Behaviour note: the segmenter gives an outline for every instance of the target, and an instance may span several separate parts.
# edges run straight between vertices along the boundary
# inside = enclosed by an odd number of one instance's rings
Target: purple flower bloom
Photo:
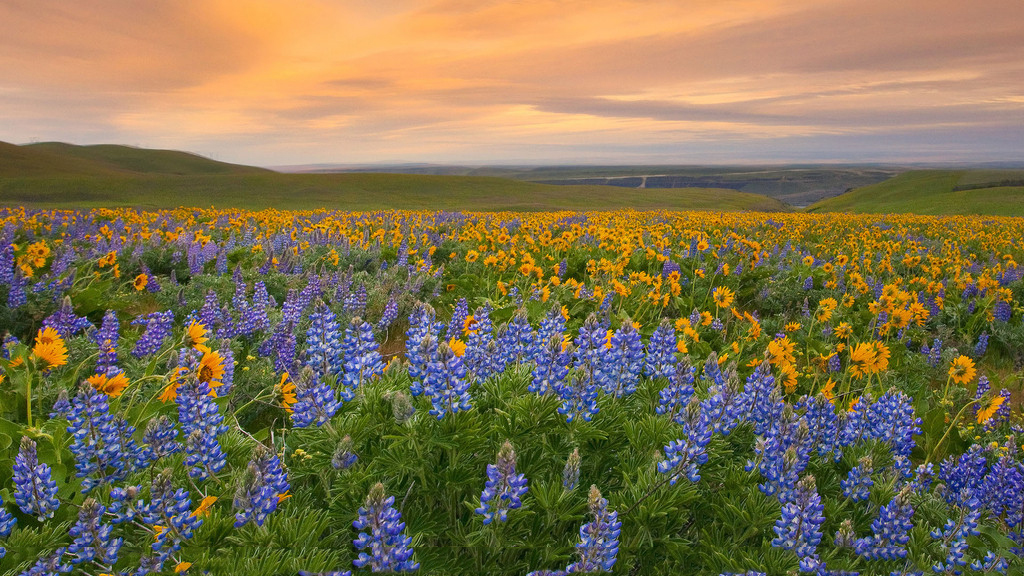
[[[237,489],[233,503],[237,510],[235,528],[241,527],[251,521],[258,526],[262,526],[266,516],[276,510],[280,497],[286,493],[290,487],[284,470],[278,457],[265,447],[259,446],[248,466],[244,481]]]
[[[137,358],[143,358],[157,352],[162,346],[164,341],[170,334],[175,313],[169,310],[164,312],[156,312],[136,318],[130,324],[147,326],[133,349],[132,354]]]
[[[588,501],[588,506],[592,517],[591,521],[581,526],[580,531],[580,541],[576,546],[579,557],[578,561],[567,566],[567,572],[607,572],[611,571],[617,559],[621,523],[617,519],[617,513],[608,509],[608,503],[596,486],[591,486]]]
[[[527,492],[527,482],[524,474],[517,474],[515,469],[516,459],[515,452],[510,442],[505,441],[498,453],[496,463],[487,465],[487,475],[488,479],[480,498],[481,504],[474,512],[484,516],[483,524],[488,524],[496,519],[500,522],[506,522],[508,511],[520,508],[522,504],[521,496]]]
[[[871,527],[874,535],[856,540],[853,548],[857,554],[869,560],[893,560],[905,558],[907,554],[906,545],[909,540],[909,531],[913,526],[912,521],[914,510],[909,501],[909,487],[897,494],[890,503],[882,507],[877,518],[873,521]]]
[[[373,326],[358,317],[354,317],[346,330],[342,346],[344,375],[342,381],[343,385],[340,394],[343,401],[350,401],[354,396],[355,391],[364,384],[380,377],[383,373],[385,367],[378,349],[378,345],[373,334]]]
[[[51,479],[51,469],[49,465],[39,463],[37,455],[36,442],[23,435],[20,446],[20,450],[15,459],[13,470],[13,479],[15,486],[14,496],[15,502],[23,513],[36,516],[41,521],[52,517],[59,505],[56,482]]]
[[[320,427],[331,419],[341,405],[333,388],[321,380],[311,371],[304,371],[302,376],[296,383],[296,402],[292,407],[291,417],[293,425],[298,428],[304,428],[312,424]]]
[[[93,341],[98,345],[99,351],[99,356],[97,362],[97,373],[107,373],[108,370],[116,366],[118,360],[117,349],[119,334],[119,322],[116,315],[112,310],[108,310],[104,316],[101,327],[92,336]]]
[[[664,319],[652,335],[647,348],[644,366],[644,374],[650,378],[664,377],[671,378],[675,371],[674,367],[677,362],[676,353],[677,340],[674,329],[668,319]]]
[[[805,559],[817,560],[816,550],[822,537],[821,526],[824,521],[823,506],[815,484],[814,476],[805,476],[796,486],[793,499],[783,505],[781,518],[775,523],[774,530],[776,536],[770,544],[774,547],[791,550],[800,558],[803,564]]]
[[[405,524],[401,520],[401,515],[393,506],[395,497],[386,495],[383,485],[379,482],[371,488],[364,506],[359,509],[359,518],[352,523],[355,529],[362,531],[354,542],[356,549],[361,551],[353,564],[359,569],[369,565],[372,572],[410,572],[418,569],[420,565],[412,560],[413,550],[410,546],[412,539],[404,534]]]
[[[442,344],[439,348],[435,359],[428,364],[426,377],[424,379],[424,392],[430,398],[433,408],[428,412],[440,420],[445,414],[468,410],[472,407],[470,402],[471,398],[468,392],[470,386],[466,379],[467,371],[461,357],[457,356],[447,344]]]
[[[69,536],[73,538],[72,544],[67,548],[66,553],[75,557],[71,562],[76,565],[86,562],[95,562],[107,565],[111,565],[117,562],[118,554],[123,542],[123,538],[112,538],[112,524],[102,522],[102,517],[106,511],[105,507],[92,498],[87,498],[80,509],[77,523],[69,531]]]
[[[310,316],[311,323],[306,333],[307,338],[306,365],[312,368],[314,374],[318,380],[340,380],[343,372],[343,353],[340,328],[333,311],[325,305],[321,304]]]

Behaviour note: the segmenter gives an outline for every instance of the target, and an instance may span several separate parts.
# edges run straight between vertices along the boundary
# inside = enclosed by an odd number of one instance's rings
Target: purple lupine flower
[[[57,311],[43,320],[42,327],[50,327],[57,331],[63,339],[67,340],[77,333],[92,327],[91,323],[87,318],[77,316],[74,312],[70,297],[65,297]]]
[[[412,539],[404,534],[405,523],[401,521],[401,514],[393,508],[394,496],[387,496],[383,484],[378,482],[371,488],[364,506],[359,509],[359,518],[352,523],[355,529],[362,531],[354,542],[356,549],[360,551],[358,557],[353,561],[357,569],[369,565],[372,572],[411,572],[419,569],[419,564],[412,560],[413,550],[410,546]]]
[[[396,297],[391,296],[385,306],[380,319],[377,325],[377,329],[381,331],[385,331],[397,320],[398,312],[398,303]]]
[[[742,394],[749,413],[749,418],[754,424],[755,434],[764,435],[780,418],[785,405],[780,388],[771,372],[771,366],[769,362],[763,360],[754,371],[746,380]]]
[[[770,428],[766,436],[756,444],[755,450],[760,457],[759,469],[766,481],[757,485],[765,495],[775,495],[783,505],[796,497],[795,489],[801,474],[807,467],[813,447],[809,440],[810,436],[808,424],[790,411],[779,420],[776,425]]]
[[[3,239],[0,243],[0,285],[10,285],[14,281],[15,273],[15,258],[14,249],[9,239]]]
[[[982,446],[973,443],[963,454],[956,456],[949,456],[941,463],[938,477],[945,485],[947,489],[943,494],[947,502],[951,504],[963,505],[978,494],[984,477],[987,471],[987,460]]]
[[[1005,454],[999,457],[982,480],[978,494],[978,499],[981,507],[988,510],[992,516],[1005,519],[1006,524],[1012,528],[1020,526],[1024,520],[1024,465],[1016,461],[1016,448],[1015,443],[1011,438],[1004,446]]]
[[[1011,319],[1012,313],[1012,308],[1010,304],[1003,300],[999,300],[995,305],[993,312],[993,316],[996,321],[1006,323]]]
[[[424,392],[421,384],[426,377],[428,364],[433,361],[437,353],[438,331],[438,326],[435,320],[433,309],[422,303],[409,317],[409,327],[406,333],[406,358],[409,363],[408,370],[412,385],[409,390],[416,397]]]
[[[360,284],[358,289],[354,292],[348,295],[344,300],[343,307],[346,313],[353,315],[360,315],[364,313],[367,303],[368,296],[365,284]]]
[[[683,475],[694,484],[700,480],[699,467],[708,461],[706,448],[712,437],[712,425],[701,409],[700,401],[693,399],[688,406],[682,422],[684,429],[684,438],[675,440],[664,447],[665,459],[657,464],[658,473],[669,474],[669,483],[673,486]]]
[[[556,392],[561,389],[565,380],[569,374],[569,366],[571,359],[570,353],[564,348],[562,338],[557,335],[552,335],[540,354],[535,356],[536,368],[533,373],[531,382],[528,386],[528,391],[542,396],[552,392]]]
[[[516,454],[510,442],[506,440],[499,451],[495,464],[488,464],[486,470],[488,479],[480,498],[481,505],[474,511],[484,516],[483,524],[489,524],[495,519],[501,522],[506,522],[508,511],[520,508],[522,504],[520,497],[528,491],[527,482],[524,474],[515,472]]]
[[[264,331],[268,329],[270,324],[268,314],[268,308],[274,306],[273,299],[269,296],[264,281],[257,281],[254,286],[254,292],[251,305],[247,307],[245,312],[241,316],[237,329],[240,335],[246,336],[260,331]]]
[[[549,310],[541,322],[531,344],[532,351],[531,356],[536,361],[545,354],[548,344],[552,337],[556,337],[561,341],[566,328],[565,320],[561,313],[561,309],[557,306],[553,306]]]
[[[358,456],[353,452],[353,442],[350,436],[346,434],[339,443],[332,457],[332,466],[337,470],[349,469],[358,460]]]
[[[580,541],[576,546],[579,557],[577,561],[567,567],[567,572],[571,573],[580,572],[607,572],[611,571],[617,559],[621,522],[617,520],[617,512],[608,509],[608,503],[596,486],[591,485],[588,499],[588,507],[592,517],[591,521],[581,526],[580,531]]]
[[[99,349],[99,354],[96,368],[98,373],[107,373],[110,368],[115,368],[118,360],[117,348],[119,333],[119,322],[116,315],[112,310],[108,310],[105,314],[102,321],[101,328],[92,335],[92,339],[97,345]]]
[[[218,297],[215,291],[211,289],[206,292],[203,306],[198,312],[198,321],[202,324],[212,333],[223,325],[223,321],[222,316],[223,312],[219,302]]]
[[[189,467],[189,477],[198,480],[204,480],[219,473],[226,464],[226,456],[217,439],[229,428],[223,424],[223,417],[219,412],[218,407],[211,396],[209,383],[198,380],[184,382],[179,386],[177,399],[180,426],[186,438],[185,448],[187,456],[184,463]]]
[[[35,564],[26,571],[22,572],[20,576],[49,576],[71,572],[73,566],[63,561],[66,554],[66,547],[59,547],[52,553],[38,559]]]
[[[157,557],[161,563],[168,556],[160,552],[172,553],[180,548],[181,542],[192,537],[193,533],[202,523],[202,519],[192,514],[190,494],[186,489],[173,489],[171,469],[165,469],[153,478],[150,494],[150,502],[139,507],[138,516],[145,524],[163,526],[164,529],[156,533],[151,547],[154,552],[159,553]]]
[[[656,378],[660,377],[671,378],[675,372],[675,364],[679,361],[676,357],[677,338],[674,329],[669,320],[663,319],[659,326],[652,335],[647,347],[644,365],[644,374],[649,378]]]
[[[928,363],[933,367],[937,367],[941,362],[942,345],[943,344],[941,339],[936,338],[930,347],[922,346],[922,353],[926,354]]]
[[[974,560],[970,565],[971,570],[978,571],[984,573],[992,573],[1005,574],[1009,567],[1009,563],[1005,558],[998,556],[992,551],[988,550],[983,558]]]
[[[448,339],[462,339],[464,330],[465,321],[469,314],[468,308],[468,304],[465,298],[461,298],[454,307],[452,316],[443,336]]]
[[[471,398],[468,392],[470,386],[466,378],[467,372],[461,357],[455,354],[447,344],[443,343],[439,346],[435,359],[428,364],[424,385],[425,394],[430,397],[432,408],[429,412],[440,420],[447,413],[454,413],[471,409]]]
[[[874,483],[871,476],[873,472],[873,464],[871,456],[865,456],[858,461],[858,465],[854,466],[848,474],[847,479],[841,481],[842,494],[855,502],[866,500],[870,497],[870,490]]]
[[[719,369],[717,353],[712,351],[705,363],[704,370],[704,377],[712,382],[707,391],[709,396],[701,402],[701,408],[712,424],[713,431],[728,435],[743,420],[749,416],[750,406],[746,403],[745,396],[739,388],[735,370],[731,368],[727,376]]]
[[[804,418],[808,425],[809,433],[809,441],[816,447],[819,455],[825,456],[832,452],[836,462],[841,456],[841,451],[837,450],[837,440],[840,427],[839,418],[831,402],[819,395],[819,396],[807,398],[798,403],[798,408],[805,409]]]
[[[979,337],[974,349],[974,354],[975,358],[980,358],[986,353],[989,341],[989,335],[987,332],[983,332]]]
[[[611,347],[607,350],[602,372],[604,378],[602,384],[605,393],[619,397],[634,393],[642,371],[644,362],[644,354],[643,345],[639,334],[630,319],[626,318],[619,329],[614,332],[610,341]]]
[[[108,397],[90,386],[82,384],[78,394],[70,401],[70,408],[67,413],[68,425],[66,429],[72,438],[70,449],[75,456],[76,476],[82,480],[82,492],[87,493],[98,485],[122,480],[136,469],[135,455],[138,450],[133,437],[135,429],[122,419],[111,414]]]
[[[682,271],[679,264],[670,260],[665,260],[663,264],[662,270],[661,274],[662,278],[667,279],[673,272],[677,273],[681,275]]]
[[[159,459],[181,451],[181,444],[177,441],[178,431],[173,422],[165,414],[157,418],[152,418],[147,424],[143,437],[144,445],[138,455],[136,467],[143,470]]]
[[[659,403],[655,410],[659,414],[666,414],[681,425],[684,420],[685,410],[694,394],[695,370],[686,360],[677,365],[669,376],[669,384],[659,392]]]
[[[311,323],[306,333],[306,365],[310,367],[317,379],[322,381],[326,380],[339,381],[344,373],[343,362],[344,357],[341,339],[341,331],[334,312],[325,305],[321,304],[310,316]]]
[[[28,296],[25,289],[27,282],[19,269],[15,273],[10,283],[7,298],[7,307],[13,309],[27,304],[28,300]]]
[[[379,377],[383,374],[385,366],[378,350],[378,345],[373,334],[373,326],[358,317],[351,319],[350,325],[346,330],[342,347],[344,362],[343,366],[344,372],[340,394],[342,401],[349,401],[353,399],[356,391],[361,386]]]
[[[94,562],[107,565],[111,565],[117,562],[119,551],[123,543],[123,538],[112,538],[113,525],[101,521],[107,509],[93,498],[87,498],[79,510],[78,521],[69,531],[69,535],[73,540],[72,544],[67,548],[66,553],[74,557],[70,563],[77,565],[86,562]]]
[[[133,356],[141,359],[158,351],[162,346],[166,338],[170,335],[174,317],[174,312],[169,310],[164,312],[156,312],[136,318],[130,324],[147,326],[132,351]]]
[[[293,426],[300,428],[305,428],[313,424],[318,427],[323,425],[331,419],[341,405],[337,398],[334,388],[322,381],[311,371],[304,370],[302,376],[296,384],[296,402],[292,407],[291,417]]]
[[[245,479],[236,492],[233,502],[234,507],[238,510],[234,525],[237,529],[251,521],[261,527],[267,516],[276,510],[282,496],[288,491],[289,487],[286,474],[278,457],[265,447],[259,446],[248,465]]]
[[[822,537],[821,526],[824,521],[824,508],[816,488],[814,476],[807,475],[796,484],[793,499],[783,505],[781,518],[775,523],[774,530],[776,536],[770,544],[774,547],[793,551],[801,561],[801,570],[817,563],[817,555],[816,551]]]
[[[23,513],[36,516],[39,522],[52,517],[59,506],[57,498],[57,487],[55,481],[51,477],[51,469],[49,465],[39,463],[37,455],[36,442],[23,435],[20,446],[20,450],[15,459],[13,470],[13,481],[15,485],[14,498],[15,502]]]
[[[562,404],[558,409],[559,413],[565,415],[568,423],[580,418],[584,421],[590,421],[599,410],[597,405],[598,385],[584,373],[577,372],[569,377],[569,382],[560,386],[557,390],[562,400]]]
[[[905,488],[886,505],[882,507],[877,518],[871,524],[873,535],[858,539],[854,545],[854,550],[859,556],[871,560],[895,560],[905,558],[907,554],[906,544],[909,540],[909,531],[913,526],[912,521],[914,510],[909,501],[910,489]]]
[[[905,456],[909,457],[911,452],[916,446],[913,436],[921,432],[922,419],[915,416],[911,399],[901,391],[886,393],[869,407],[866,416],[866,427],[868,435],[873,438],[890,443],[895,455]]]
[[[0,497],[0,538],[5,538],[9,536],[16,522],[16,518],[6,510],[2,497]],[[4,547],[0,545],[0,560],[5,556],[6,552]]]
[[[573,366],[588,386],[595,386],[599,385],[605,359],[605,345],[607,329],[597,321],[595,316],[591,314],[579,329],[572,356],[573,360]]]
[[[465,354],[465,362],[471,381],[482,381],[497,373],[500,360],[493,334],[494,330],[490,315],[491,309],[489,305],[476,308],[468,336]]]
[[[530,354],[533,348],[533,334],[525,310],[519,310],[507,324],[498,337],[498,348],[503,352],[505,365],[525,362],[530,359]]]

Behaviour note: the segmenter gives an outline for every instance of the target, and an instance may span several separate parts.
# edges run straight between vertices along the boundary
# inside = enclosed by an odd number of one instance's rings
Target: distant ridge
[[[933,215],[975,214],[1010,216],[1024,216],[1024,186],[1012,184],[1024,179],[1024,170],[995,169],[991,170],[917,170],[904,173],[882,182],[858,188],[836,197],[823,200],[808,207],[806,212],[906,213]]]
[[[30,177],[64,175],[110,175],[125,174],[148,175],[201,175],[269,173],[267,169],[221,162],[186,152],[171,150],[148,149],[108,144],[82,146],[59,142],[36,143],[20,146],[0,142],[0,177]]]
[[[388,209],[455,210],[547,210],[678,209],[788,211],[786,204],[764,196],[721,189],[685,189],[629,190],[607,186],[556,186],[495,177],[440,175],[360,173],[340,174],[287,174],[265,169],[224,163],[185,152],[145,149],[114,145],[79,146],[57,142],[18,146],[0,142],[0,206],[21,205],[40,208],[81,208],[110,207],[173,208],[178,206],[244,208],[373,210]]]

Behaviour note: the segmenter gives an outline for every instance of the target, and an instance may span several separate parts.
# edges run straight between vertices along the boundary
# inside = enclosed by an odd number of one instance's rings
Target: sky
[[[1024,0],[181,0],[0,0],[0,140],[9,142],[62,141],[80,144],[113,143],[193,151],[219,160],[265,166],[323,163],[593,164],[976,161],[1024,160]]]

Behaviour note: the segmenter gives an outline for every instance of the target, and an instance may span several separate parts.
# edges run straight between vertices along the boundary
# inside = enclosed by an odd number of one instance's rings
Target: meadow
[[[0,572],[15,574],[330,574],[415,571],[426,574],[556,574],[587,572],[630,574],[1020,574],[1024,499],[1019,406],[1024,347],[1021,220],[1001,217],[639,211],[513,213],[93,209],[82,211],[0,208],[0,500]]]
[[[1024,170],[915,170],[898,175],[879,183],[861,187],[839,196],[822,200],[808,207],[807,212],[908,213],[939,215],[973,214],[978,215],[1024,216]]]

